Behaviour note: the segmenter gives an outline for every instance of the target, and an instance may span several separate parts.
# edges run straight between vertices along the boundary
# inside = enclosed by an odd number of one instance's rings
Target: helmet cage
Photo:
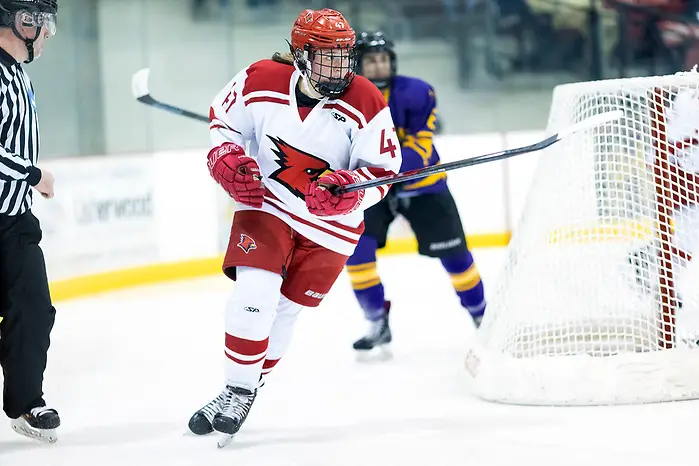
[[[355,76],[356,62],[356,53],[354,47],[344,47],[340,46],[324,48],[313,48],[308,44],[302,49],[292,50],[297,68],[305,77],[312,88],[319,94],[325,97],[337,97],[345,91]]]

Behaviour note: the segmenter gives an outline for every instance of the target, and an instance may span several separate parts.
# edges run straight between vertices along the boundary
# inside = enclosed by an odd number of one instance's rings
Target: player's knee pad
[[[304,306],[301,305],[292,301],[285,296],[281,295],[277,309],[278,315],[283,316],[287,319],[291,319],[295,320],[300,312]]]
[[[303,306],[292,301],[282,295],[280,299],[275,320],[272,333],[276,334],[277,333],[286,335],[291,333],[293,327],[297,320],[299,314],[303,308]]]
[[[252,340],[261,340],[268,338],[270,329],[275,318],[280,297],[280,290],[283,278],[278,274],[264,270],[247,267],[237,267],[236,289],[228,303],[226,315],[226,332],[233,335]]]
[[[279,302],[276,316],[273,323],[269,338],[269,347],[267,357],[268,360],[278,360],[283,356],[291,340],[293,330],[299,314],[304,306],[291,301],[283,295]]]
[[[378,242],[374,237],[367,235],[362,235],[360,238],[358,243],[352,256],[348,259],[347,264],[348,266],[359,265],[376,262],[376,253],[378,246]]]
[[[456,274],[464,272],[474,265],[474,261],[473,256],[469,250],[466,250],[441,258],[441,262],[446,271],[451,274]]]

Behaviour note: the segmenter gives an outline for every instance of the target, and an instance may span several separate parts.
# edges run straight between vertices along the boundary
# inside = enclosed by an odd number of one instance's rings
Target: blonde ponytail
[[[272,56],[272,60],[276,62],[293,66],[294,64],[294,59],[293,55],[289,52],[283,53],[284,54],[277,52]]]

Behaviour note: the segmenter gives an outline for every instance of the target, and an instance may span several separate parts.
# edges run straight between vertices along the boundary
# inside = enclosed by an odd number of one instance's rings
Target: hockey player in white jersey
[[[208,165],[212,178],[239,203],[233,222],[222,271],[237,284],[226,309],[225,338],[225,386],[222,392],[190,418],[190,431],[200,435],[216,431],[232,436],[237,433],[249,413],[263,378],[275,367],[287,348],[297,316],[303,306],[316,307],[327,294],[356,246],[363,231],[363,211],[386,196],[388,185],[334,196],[326,187],[373,179],[399,171],[402,158],[390,112],[380,91],[370,81],[354,73],[355,33],[340,12],[325,9],[303,11],[295,21],[291,34],[290,53],[259,61],[242,70],[216,97],[210,110],[212,149],[208,155]]]
[[[664,138],[668,144],[662,146],[668,163],[662,174],[663,178],[669,180],[671,198],[665,201],[667,208],[671,211],[672,227],[671,245],[673,268],[678,274],[677,279],[686,270],[699,242],[699,91],[695,89],[685,89],[680,91],[665,112]],[[654,245],[649,245],[633,253],[631,260],[636,269],[636,281],[644,290],[649,291],[657,287],[651,278],[657,274],[657,259]],[[657,149],[646,156],[649,167],[653,171],[656,157],[660,156]],[[678,296],[680,306],[682,306],[681,297]]]
[[[673,200],[675,211],[673,215],[674,233],[673,241],[678,254],[676,259],[677,265],[685,266],[696,248],[699,237],[699,200],[697,196],[699,189],[699,179],[697,175],[699,171],[699,92],[695,88],[679,91],[667,115],[666,124],[666,130],[669,147],[670,177],[675,179],[672,185],[674,187]]]

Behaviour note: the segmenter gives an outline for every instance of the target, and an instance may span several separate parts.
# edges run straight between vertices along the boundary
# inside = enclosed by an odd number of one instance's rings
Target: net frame
[[[560,405],[626,404],[699,398],[699,355],[695,341],[678,331],[677,263],[689,263],[692,256],[675,245],[673,219],[682,207],[699,204],[699,179],[696,173],[684,169],[676,162],[699,142],[695,136],[678,140],[668,137],[668,119],[675,111],[680,93],[695,92],[699,108],[699,74],[695,70],[674,75],[586,82],[555,87],[547,131],[551,134],[594,114],[621,109],[624,113],[622,121],[601,126],[543,151],[523,211],[508,248],[508,260],[480,328],[467,350],[466,363],[473,393],[485,399],[515,404]],[[559,197],[546,196],[546,188],[579,191],[559,196],[573,204],[578,196],[587,201],[594,186],[595,214],[561,214],[572,222],[554,227],[542,214]],[[648,275],[642,285],[616,290],[620,283],[616,274],[628,273],[634,267],[623,269],[622,254],[644,243],[648,253],[639,260]],[[582,279],[600,299],[582,297],[572,267],[557,266],[559,261],[580,262],[581,271],[599,275]],[[699,295],[683,297],[683,312],[699,314]],[[552,174],[575,175],[578,169],[582,180],[551,181]],[[548,284],[532,282],[533,270],[552,280]],[[699,130],[699,113],[687,124]],[[575,301],[585,301],[589,309]],[[555,299],[540,294],[549,292]],[[537,305],[545,308],[537,314]]]

